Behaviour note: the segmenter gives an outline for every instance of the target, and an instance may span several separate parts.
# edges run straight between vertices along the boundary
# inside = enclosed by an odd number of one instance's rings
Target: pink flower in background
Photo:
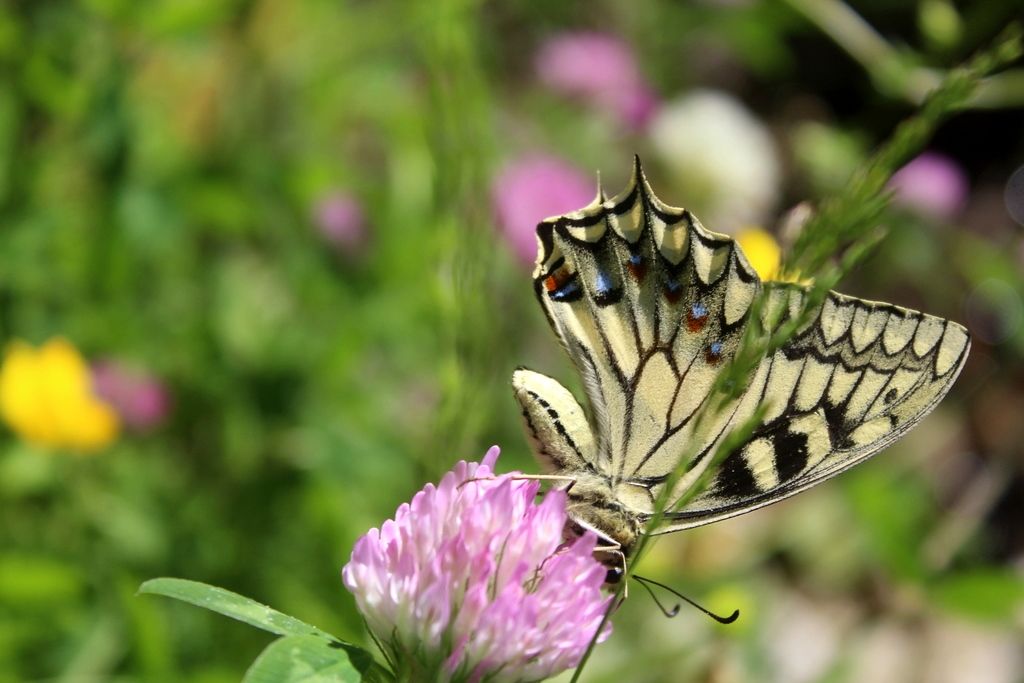
[[[499,172],[492,187],[492,199],[499,228],[521,262],[531,267],[537,255],[536,227],[540,220],[585,207],[595,195],[595,184],[576,168],[557,158],[544,155],[533,155],[512,161]]]
[[[141,370],[133,368],[114,360],[104,360],[96,363],[91,367],[93,387],[97,395],[113,406],[123,422],[127,427],[142,431],[154,428],[163,422],[170,409],[170,397],[165,387],[159,379]]]
[[[949,219],[957,215],[965,206],[969,191],[969,184],[965,173],[955,161],[944,155],[932,152],[925,152],[900,169],[890,180],[889,186],[895,193],[894,198],[895,202],[924,214],[938,218]]]
[[[579,32],[558,34],[543,44],[536,55],[535,67],[541,82],[556,91],[572,97],[579,97],[614,114],[627,125],[635,129],[643,128],[658,105],[657,97],[641,73],[631,48],[616,36],[593,32]]]
[[[351,253],[359,251],[365,244],[367,236],[364,212],[359,202],[351,195],[340,192],[333,192],[321,198],[315,205],[313,219],[316,227],[320,234],[341,251]]]
[[[396,517],[358,539],[342,575],[368,625],[410,680],[519,682],[541,680],[578,664],[612,599],[601,590],[607,571],[592,555],[597,538],[590,533],[569,544],[563,543],[566,497],[562,491],[550,491],[539,504],[534,502],[540,482],[513,479],[513,474],[494,476],[493,469],[500,450],[493,446],[480,464],[460,462],[436,486],[429,484],[395,512]],[[600,641],[610,634],[610,624],[601,634]]]
[[[646,85],[638,85],[637,87],[622,93],[612,98],[611,108],[619,117],[621,121],[634,131],[641,131],[646,127],[653,117],[660,104],[660,100],[652,89]]]

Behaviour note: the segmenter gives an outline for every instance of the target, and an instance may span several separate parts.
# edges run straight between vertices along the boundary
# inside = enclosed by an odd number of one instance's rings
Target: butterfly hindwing
[[[591,414],[589,423],[573,396],[553,379],[519,370],[514,383],[535,451],[553,472],[585,468],[602,475],[639,520],[645,519],[670,474],[681,465],[685,474],[668,497],[671,511],[661,532],[687,528],[744,512],[796,493],[864,459],[892,442],[923,417],[949,389],[967,353],[970,339],[958,324],[887,304],[864,301],[831,292],[784,346],[762,360],[733,400],[707,418],[705,409],[715,380],[734,357],[755,312],[762,335],[802,313],[809,292],[805,286],[772,282],[763,285],[732,238],[707,231],[691,213],[662,204],[652,193],[637,162],[629,187],[611,200],[600,195],[587,207],[538,225],[539,255],[533,281],[536,293],[553,328],[582,374]],[[757,413],[762,419],[744,443],[725,457],[710,478],[710,485],[679,510],[678,503],[704,474],[724,437]],[[650,495],[631,495],[640,487]]]
[[[830,292],[813,323],[764,363],[765,387],[754,384],[748,391],[760,390],[777,398],[770,404],[767,417],[746,442],[725,457],[707,489],[680,510],[670,513],[662,532],[686,528],[733,516],[793,495],[868,458],[896,440],[928,413],[949,389],[969,351],[969,338],[964,328],[956,323],[888,304],[865,301]],[[737,423],[745,417],[741,412],[733,418]]]
[[[592,432],[582,408],[571,393],[558,382],[547,376],[522,368],[513,373],[513,389],[522,409],[523,420],[532,449],[547,472],[552,473],[583,470],[592,467],[596,457],[596,448]]]

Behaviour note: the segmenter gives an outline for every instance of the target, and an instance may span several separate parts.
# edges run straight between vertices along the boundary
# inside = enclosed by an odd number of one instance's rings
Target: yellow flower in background
[[[781,248],[772,235],[763,229],[757,228],[745,228],[738,233],[736,239],[748,261],[762,280],[768,280],[775,279],[781,264]]]
[[[750,264],[755,270],[762,281],[771,281],[792,282],[802,284],[811,284],[811,279],[801,277],[799,273],[787,273],[781,269],[782,251],[780,245],[770,233],[760,228],[754,227],[742,229],[736,236],[736,240]]]
[[[117,437],[120,425],[117,413],[93,393],[89,367],[77,349],[65,339],[55,338],[36,348],[22,341],[15,341],[7,349],[0,371],[0,415],[12,430],[26,441],[45,446],[71,449],[84,452],[94,452],[106,447]]]

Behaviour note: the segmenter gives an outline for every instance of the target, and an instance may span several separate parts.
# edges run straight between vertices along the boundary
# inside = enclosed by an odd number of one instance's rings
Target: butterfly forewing
[[[731,402],[708,410],[714,381],[734,357],[748,327],[762,335],[803,314],[809,290],[797,284],[761,283],[734,240],[706,230],[690,212],[664,205],[652,193],[637,162],[629,187],[611,200],[600,196],[582,210],[543,222],[538,228],[540,250],[534,288],[551,324],[583,377],[591,413],[588,423],[572,396],[552,379],[523,371],[514,380],[535,450],[551,470],[569,473],[585,469],[605,477],[611,490],[628,491],[615,501],[643,522],[666,481],[679,466],[685,473],[668,496],[669,512],[660,533],[695,526],[751,510],[796,493],[878,452],[920,420],[950,388],[967,354],[970,339],[961,325],[903,308],[829,293],[786,344],[757,364]],[[693,496],[687,492],[713,462],[712,456],[729,433],[756,416],[761,419],[744,442],[723,457],[705,489]]]

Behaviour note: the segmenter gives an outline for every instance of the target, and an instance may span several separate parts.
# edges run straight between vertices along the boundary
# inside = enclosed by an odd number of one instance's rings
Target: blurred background
[[[367,636],[338,575],[355,539],[459,459],[478,459],[492,442],[504,447],[501,468],[534,471],[508,381],[520,363],[580,386],[533,299],[530,281],[536,221],[590,201],[598,169],[607,190],[619,191],[638,152],[660,197],[696,211],[708,228],[737,234],[761,228],[785,250],[793,236],[781,218],[794,206],[843,189],[853,168],[909,114],[938,75],[986,44],[1020,8],[1015,1],[869,0],[850,8],[829,0],[737,0],[534,3],[511,1],[57,0],[0,3],[0,406],[0,681],[236,681],[270,636],[202,610],[134,593],[143,579],[173,575],[226,586],[359,643]],[[1018,70],[987,84],[894,179],[887,241],[840,286],[845,293],[895,302],[963,322],[975,335],[971,357],[950,396],[918,428],[879,458],[807,493],[754,514],[662,540],[640,569],[720,611],[742,610],[738,624],[722,628],[691,609],[669,620],[637,589],[615,619],[616,633],[591,660],[585,681],[959,681],[1024,681],[1024,137],[1024,79]]]

